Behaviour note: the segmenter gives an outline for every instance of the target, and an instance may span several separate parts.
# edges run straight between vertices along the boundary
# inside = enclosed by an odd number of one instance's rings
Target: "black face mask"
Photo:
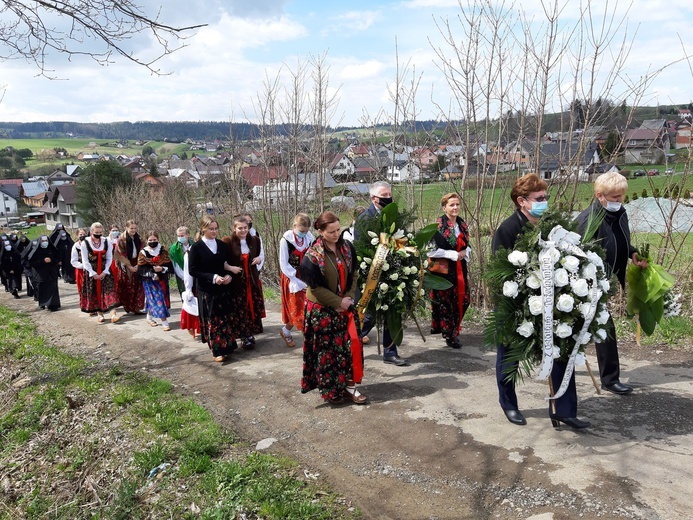
[[[102,234],[93,234],[92,237],[98,240],[99,239],[102,237]]]
[[[248,226],[249,231],[252,227],[252,222],[249,222],[248,225]]]
[[[79,236],[78,239],[80,242],[84,240],[87,237],[83,236]]]
[[[388,198],[382,197],[378,197],[379,201],[379,205],[383,208],[392,203],[393,203],[393,198],[391,197],[386,197]]]
[[[153,249],[157,247],[159,244],[159,242],[158,241],[154,241],[152,242],[148,242],[148,246]]]

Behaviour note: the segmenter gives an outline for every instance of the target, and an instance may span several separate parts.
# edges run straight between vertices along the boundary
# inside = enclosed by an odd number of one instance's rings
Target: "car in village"
[[[635,170],[633,174],[633,177],[637,177],[646,176],[646,171],[641,169],[637,170]]]
[[[667,168],[664,173],[666,174],[664,175],[673,175],[675,173],[675,169],[670,167],[671,168]]]
[[[656,176],[660,174],[659,170],[657,169],[651,169],[647,171],[647,176]]]

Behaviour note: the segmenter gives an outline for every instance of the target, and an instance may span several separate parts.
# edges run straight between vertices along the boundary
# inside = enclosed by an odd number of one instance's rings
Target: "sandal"
[[[345,401],[343,397],[341,396],[334,398],[329,398],[328,401],[330,404],[335,405],[341,405],[345,403]]]
[[[100,314],[99,313],[97,320],[98,323],[103,323],[105,320],[104,316]]]
[[[114,314],[110,317],[112,323],[116,323],[120,321],[122,317]]]
[[[296,347],[295,342],[290,332],[289,332],[288,336],[287,334],[286,336],[281,328],[279,332],[286,345],[286,347],[291,348]]]
[[[353,403],[358,405],[362,405],[367,403],[368,399],[365,395],[361,394],[356,388],[351,388],[347,387],[345,390],[343,395],[345,399],[349,400]]]
[[[216,362],[222,362],[226,361],[226,356],[222,356],[224,355],[220,356],[217,356],[212,359]]]
[[[166,322],[163,322],[162,325],[162,330],[165,331],[170,331],[171,329],[170,325]]]
[[[155,322],[151,320],[147,319],[146,322],[148,324],[152,327],[155,327],[159,325]]]

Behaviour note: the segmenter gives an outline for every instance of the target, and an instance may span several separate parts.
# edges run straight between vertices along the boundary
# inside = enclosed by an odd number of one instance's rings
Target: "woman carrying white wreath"
[[[468,227],[464,220],[459,216],[461,199],[457,193],[448,193],[441,198],[441,205],[444,215],[437,219],[438,229],[432,240],[434,247],[428,254],[428,258],[443,259],[448,263],[448,274],[436,273],[448,280],[453,285],[448,290],[431,290],[431,306],[432,310],[431,327],[431,334],[437,334],[441,333],[446,342],[447,346],[457,349],[462,348],[458,338],[461,328],[461,323],[470,301],[467,264],[470,250]]]
[[[527,264],[529,260],[527,252],[513,251],[518,236],[529,226],[535,226],[542,215],[548,208],[549,197],[546,193],[547,184],[535,174],[528,174],[517,179],[511,191],[511,197],[516,209],[512,215],[500,224],[492,240],[492,250],[494,254],[501,249],[512,251],[507,260],[518,266]],[[526,425],[526,420],[519,408],[514,382],[507,376],[515,364],[507,360],[507,345],[497,344],[496,375],[499,397],[499,402],[508,420],[515,425]],[[574,372],[564,394],[550,403],[549,414],[554,426],[561,422],[576,429],[581,429],[590,426],[589,422],[583,421],[577,418],[577,396]],[[559,359],[554,359],[550,376],[554,388],[560,387],[567,364]],[[532,296],[528,302],[530,311],[534,314],[541,313],[543,305],[540,296]],[[504,296],[511,297],[518,294],[517,282],[506,281],[503,287]],[[519,325],[518,332],[528,338],[535,333],[533,324],[527,321]],[[527,284],[540,284],[531,274],[527,280]]]

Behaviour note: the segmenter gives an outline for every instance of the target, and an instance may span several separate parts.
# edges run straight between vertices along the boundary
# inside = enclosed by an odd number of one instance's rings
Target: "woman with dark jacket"
[[[602,219],[595,238],[606,253],[606,266],[608,276],[615,275],[624,289],[627,263],[629,259],[642,268],[647,267],[647,260],[639,261],[636,256],[636,250],[630,242],[630,232],[627,213],[622,205],[627,187],[627,180],[616,171],[599,175],[594,184],[595,202],[578,216],[579,232],[584,235],[591,215],[595,218]],[[605,328],[608,337],[604,342],[595,344],[602,388],[616,394],[628,394],[632,392],[632,387],[620,382],[620,366],[613,319],[610,316]]]
[[[28,257],[28,262],[32,270],[33,277],[36,283],[36,289],[38,300],[38,304],[42,309],[46,308],[50,311],[55,311],[61,307],[58,285],[59,271],[59,266],[61,259],[59,252],[49,241],[48,236],[43,235],[39,238],[38,247],[31,252]]]
[[[231,288],[232,278],[240,272],[240,268],[230,268],[226,261],[229,254],[227,245],[217,238],[219,230],[219,224],[211,215],[205,215],[200,222],[200,238],[190,248],[188,253],[189,265],[189,272],[194,281],[197,294],[202,343],[207,343],[212,352],[214,361],[223,362],[237,348],[236,337],[240,321],[234,309],[234,294]]]
[[[431,322],[431,334],[441,333],[447,345],[458,350],[461,346],[458,338],[461,328],[461,323],[470,301],[467,264],[469,251],[469,235],[467,225],[459,215],[460,211],[460,196],[454,193],[448,193],[442,197],[441,204],[444,214],[437,220],[438,229],[433,238],[434,248],[428,254],[429,258],[437,259],[447,264],[447,274],[435,273],[447,279],[454,286],[445,290],[431,290],[432,317]]]
[[[22,282],[23,268],[19,251],[14,247],[10,241],[6,241],[2,246],[2,255],[0,258],[0,269],[7,282],[7,289],[16,299],[20,298],[19,293],[22,289]]]
[[[263,290],[257,266],[261,264],[262,260],[260,254],[262,249],[259,236],[250,235],[248,222],[245,216],[239,216],[234,219],[232,236],[221,239],[227,244],[229,255],[227,259],[229,265],[240,269],[239,275],[232,280],[233,291],[241,297],[236,306],[236,313],[241,319],[241,328],[236,332],[243,341],[242,347],[247,350],[255,347],[255,335],[263,332],[262,319],[266,316]]]
[[[301,392],[305,393],[318,388],[323,399],[337,405],[346,401],[356,404],[366,404],[367,398],[356,389],[355,384],[361,382],[363,373],[363,350],[357,316],[354,307],[354,297],[356,290],[356,252],[351,242],[342,240],[339,219],[333,212],[324,212],[316,219],[314,226],[320,236],[307,251],[301,263],[301,279],[308,285],[304,323],[303,375],[301,382]]]
[[[492,253],[496,254],[499,250],[512,251],[518,236],[529,226],[534,226],[548,207],[547,183],[534,174],[528,174],[517,179],[511,191],[511,198],[517,210],[500,224],[492,240]],[[518,425],[526,425],[526,420],[519,408],[514,382],[509,380],[507,376],[511,361],[507,361],[507,346],[502,344],[497,346],[496,375],[500,404],[509,422]],[[566,390],[561,397],[551,401],[549,405],[549,413],[553,426],[556,427],[563,423],[575,429],[583,429],[589,427],[590,423],[577,418],[577,394],[574,371]],[[554,388],[560,388],[567,364],[555,358],[550,376]]]

